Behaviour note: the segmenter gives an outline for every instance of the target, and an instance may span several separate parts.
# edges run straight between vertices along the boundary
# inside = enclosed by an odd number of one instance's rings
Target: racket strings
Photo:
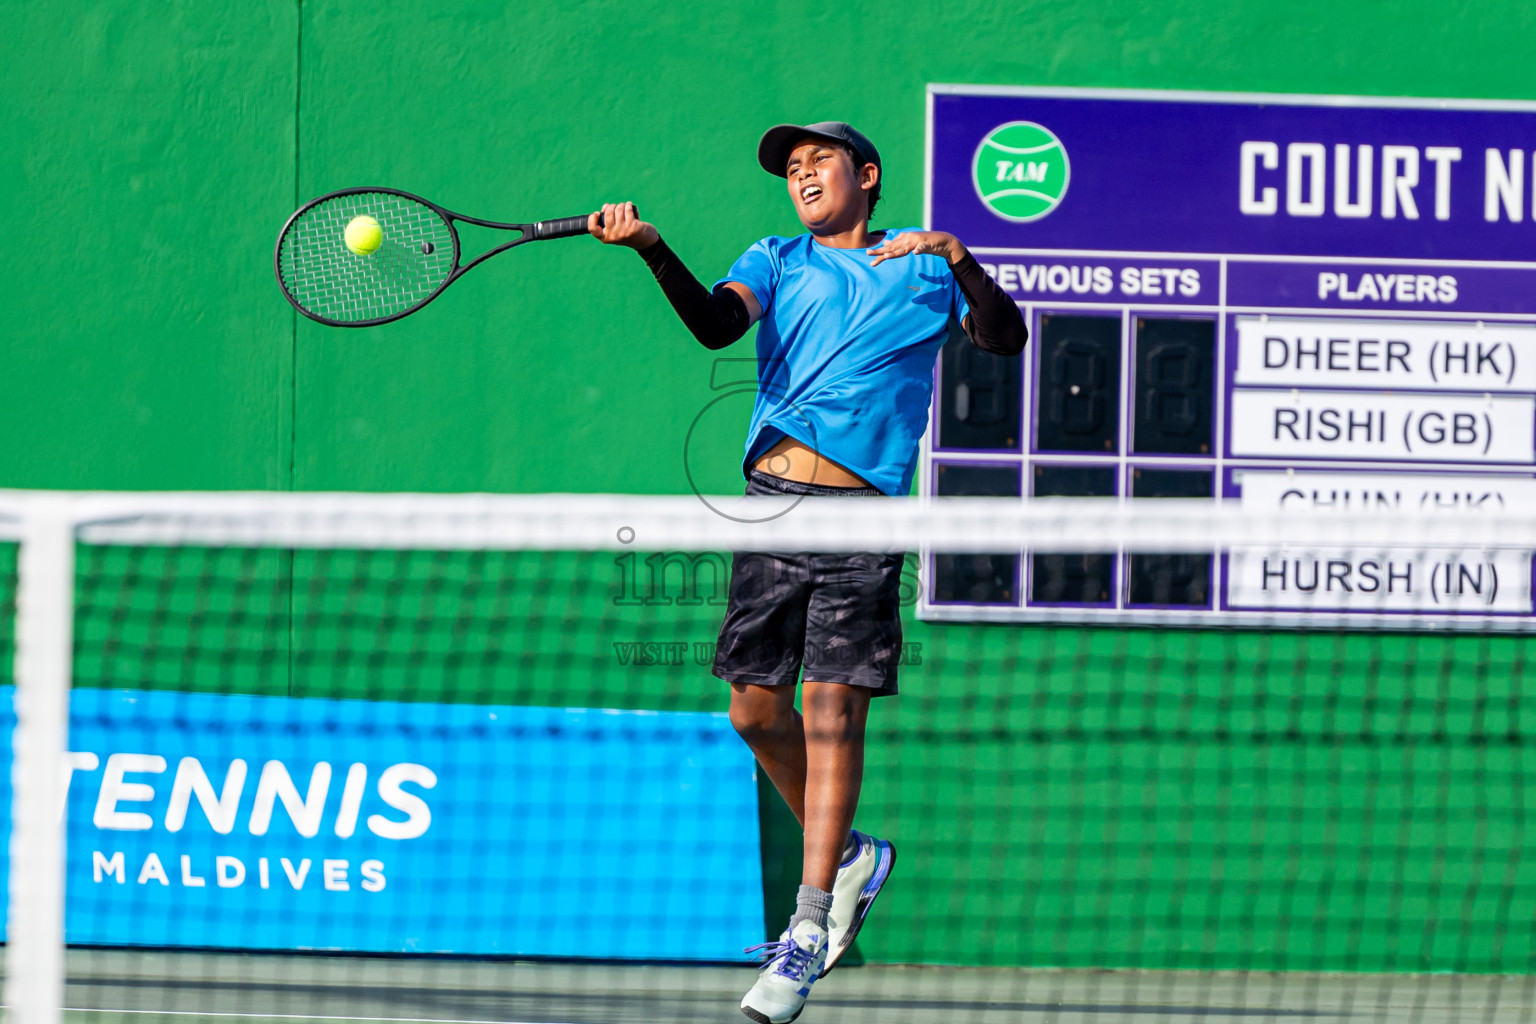
[[[279,248],[279,267],[283,282],[294,302],[308,313],[334,322],[357,323],[399,315],[426,301],[448,280],[454,265],[453,230],[442,217],[426,205],[391,193],[365,192],[334,197],[309,208],[290,225]],[[347,223],[365,214],[379,222],[383,237],[378,250],[364,256],[351,251],[344,242]]]

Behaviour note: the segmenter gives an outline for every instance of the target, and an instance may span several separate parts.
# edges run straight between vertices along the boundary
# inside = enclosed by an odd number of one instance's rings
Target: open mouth
[[[814,184],[810,184],[803,187],[800,192],[803,204],[811,204],[822,196],[822,188]]]

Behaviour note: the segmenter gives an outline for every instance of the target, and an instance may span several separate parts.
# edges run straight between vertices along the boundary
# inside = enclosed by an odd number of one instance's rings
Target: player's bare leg
[[[861,788],[864,763],[865,730],[872,691],[863,687],[805,680],[803,696],[803,733],[807,765],[803,792],[805,849],[802,884],[830,892],[847,844]]]
[[[802,895],[813,889],[831,895],[826,921],[829,929],[827,954],[821,974],[829,973],[849,950],[895,863],[894,844],[851,829],[862,785],[866,724],[872,690],[857,686],[806,681],[804,695],[807,758],[805,848]]]
[[[741,1003],[744,1014],[761,1024],[795,1019],[811,986],[823,972],[832,947],[834,892],[862,782],[864,738],[871,690],[863,687],[806,680],[803,692],[804,717],[793,709],[794,687],[734,684],[729,717],[805,829],[804,865],[796,912],[779,941],[759,946],[770,959]],[[846,924],[839,933],[852,939]]]
[[[747,744],[777,790],[803,828],[805,824],[805,798],[807,767],[806,743],[802,715],[794,708],[795,686],[767,686],[733,683],[729,714],[732,725]]]
[[[805,859],[803,883],[828,891],[845,850],[862,783],[864,737],[871,691],[855,686],[807,681],[804,692],[805,718],[793,708],[794,687],[732,684],[730,720],[805,831]]]

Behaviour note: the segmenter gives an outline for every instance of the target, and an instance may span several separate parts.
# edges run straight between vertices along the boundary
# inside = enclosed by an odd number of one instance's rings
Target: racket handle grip
[[[588,215],[572,217],[534,223],[533,238],[538,239],[548,239],[577,236],[588,233]],[[599,213],[599,227],[603,223]]]

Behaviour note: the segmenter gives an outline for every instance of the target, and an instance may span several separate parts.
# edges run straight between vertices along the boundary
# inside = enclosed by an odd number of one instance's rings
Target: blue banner
[[[66,932],[70,943],[702,960],[742,959],[742,947],[760,940],[763,924],[754,761],[723,715],[302,699],[81,689],[71,700]]]

